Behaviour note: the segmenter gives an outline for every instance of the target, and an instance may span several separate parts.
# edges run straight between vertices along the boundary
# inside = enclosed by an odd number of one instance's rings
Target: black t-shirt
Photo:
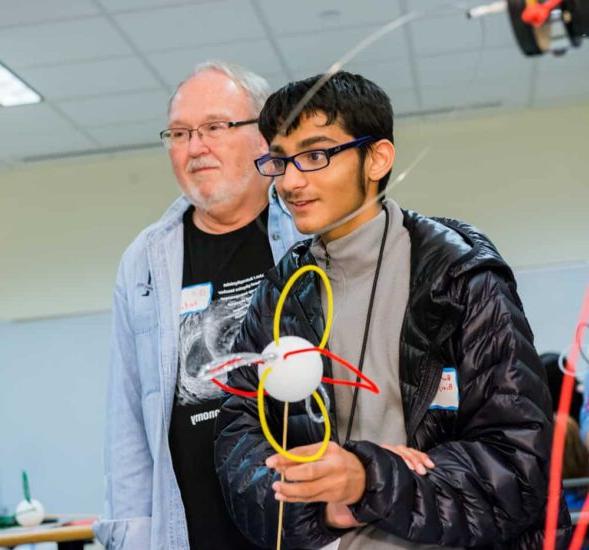
[[[173,464],[186,512],[190,545],[192,549],[242,549],[257,548],[249,543],[234,525],[227,511],[214,467],[214,432],[215,420],[225,394],[210,381],[195,378],[203,364],[229,352],[253,294],[265,272],[274,264],[267,236],[268,208],[247,226],[229,233],[216,235],[203,232],[194,225],[192,218],[194,208],[190,207],[184,216],[184,259],[179,344],[179,361],[176,391],[169,434],[169,440]]]

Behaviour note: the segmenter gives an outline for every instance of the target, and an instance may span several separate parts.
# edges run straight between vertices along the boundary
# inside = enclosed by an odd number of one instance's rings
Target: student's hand
[[[325,518],[327,525],[333,528],[345,529],[355,527],[360,527],[366,525],[356,520],[347,505],[340,503],[333,503],[331,502],[327,504],[325,512]]]
[[[432,469],[436,466],[428,456],[428,455],[422,452],[404,445],[395,445],[381,444],[382,447],[402,457],[409,469],[420,475],[426,475],[428,472],[427,468]]]
[[[427,468],[431,469],[435,466],[432,460],[424,453],[404,445],[395,445],[381,444],[382,447],[402,457],[410,470],[415,471],[421,475],[427,474]],[[343,529],[365,526],[365,524],[357,521],[346,504],[329,502],[326,507],[325,516],[327,525],[331,527]]]
[[[275,499],[287,502],[321,502],[345,504],[352,504],[359,501],[364,492],[366,477],[364,467],[356,455],[342,448],[334,442],[330,442],[324,455],[319,460],[309,463],[300,463],[291,461],[278,454],[273,455],[266,460],[266,466],[284,474],[285,482],[276,481],[272,486],[275,492]],[[292,449],[291,453],[303,456],[313,455],[319,448],[321,444],[313,444]]]

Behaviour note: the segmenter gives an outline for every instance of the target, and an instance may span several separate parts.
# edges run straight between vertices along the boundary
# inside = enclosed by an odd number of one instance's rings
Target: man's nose
[[[188,144],[187,144],[190,156],[196,157],[200,155],[209,151],[209,147],[208,146],[203,139],[195,129],[190,134],[188,140]]]

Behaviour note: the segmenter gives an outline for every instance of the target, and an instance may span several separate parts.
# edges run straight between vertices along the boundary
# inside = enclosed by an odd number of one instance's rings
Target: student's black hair
[[[322,113],[326,115],[328,125],[337,122],[348,133],[355,138],[370,136],[379,139],[387,139],[394,143],[393,132],[393,111],[389,97],[378,85],[358,74],[341,71],[333,75],[312,97],[286,131],[287,135],[298,127],[302,117]],[[259,116],[259,129],[268,143],[272,141],[291,112],[298,103],[323,75],[317,75],[306,79],[289,83],[272,94],[267,100]],[[379,193],[385,188],[390,176],[390,170],[379,182],[378,191]],[[361,162],[365,157],[366,151],[370,144],[360,148]]]

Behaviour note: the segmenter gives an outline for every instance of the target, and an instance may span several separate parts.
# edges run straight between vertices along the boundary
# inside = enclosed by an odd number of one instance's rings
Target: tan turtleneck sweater
[[[409,295],[410,269],[410,237],[403,224],[403,214],[395,202],[387,199],[382,205],[389,211],[389,227],[373,307],[363,370],[380,388],[380,394],[376,395],[366,390],[360,389],[350,439],[365,440],[380,444],[406,444],[406,434],[399,379],[399,354],[400,334]],[[385,214],[382,210],[378,215],[349,234],[325,244],[317,237],[310,248],[319,266],[325,270],[332,284],[334,301],[334,320],[329,342],[329,349],[358,367],[370,297],[385,224]],[[349,532],[340,539],[338,550],[360,550],[431,549],[438,546],[412,544],[369,525]],[[338,433],[340,444],[344,444],[352,403],[354,388],[340,385],[334,387],[335,393]],[[355,380],[355,374],[333,361],[333,377]],[[326,310],[326,295],[322,289],[322,305]]]

